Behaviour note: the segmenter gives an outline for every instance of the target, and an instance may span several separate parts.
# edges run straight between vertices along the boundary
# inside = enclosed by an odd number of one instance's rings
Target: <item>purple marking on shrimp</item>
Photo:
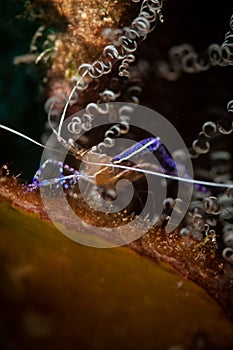
[[[145,152],[151,152],[156,151],[161,144],[161,142],[159,138],[155,137],[151,137],[143,140],[130,147],[123,152],[112,159],[113,162],[120,162],[124,160],[127,160],[139,154],[143,154]]]

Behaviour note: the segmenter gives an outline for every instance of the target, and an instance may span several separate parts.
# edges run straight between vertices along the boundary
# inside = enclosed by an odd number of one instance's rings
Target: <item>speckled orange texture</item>
[[[40,219],[37,215],[15,207],[16,201],[19,206],[21,197],[24,207],[28,196],[28,208],[33,205],[36,195],[31,193],[25,195],[17,184],[13,186],[10,179],[0,182],[0,306],[1,312],[0,316],[2,335],[0,339],[0,349],[7,349],[9,343],[13,349],[36,350],[47,349],[68,350],[87,349],[118,350],[171,349],[178,345],[181,350],[200,349],[199,344],[203,345],[201,349],[223,350],[232,349],[233,335],[233,325],[214,300],[209,297],[197,284],[193,283],[164,263],[151,261],[127,248],[121,247],[110,249],[96,249],[78,244],[64,236],[50,223]],[[14,202],[9,205],[8,197]],[[4,198],[4,189],[8,198]],[[169,244],[164,241],[164,248]],[[32,210],[39,210],[35,206]]]
[[[92,62],[99,57],[103,48],[108,42],[103,35],[104,28],[117,28],[129,24],[133,15],[132,11],[135,10],[135,5],[129,0],[67,0],[63,1],[51,0],[37,0],[29,2],[28,7],[28,11],[32,13],[37,8],[39,8],[40,17],[42,22],[48,27],[56,27],[59,32],[54,43],[54,49],[51,62],[51,67],[48,72],[48,77],[53,80],[58,79],[71,78],[77,71],[78,66],[82,63],[87,62]]]
[[[175,231],[168,235],[159,227],[155,227],[138,240],[128,245],[129,248],[143,255],[151,258],[155,261],[162,261],[171,265],[184,276],[189,278],[201,286],[212,296],[220,302],[229,316],[233,317],[233,306],[232,287],[231,283],[232,279],[232,273],[229,269],[228,264],[224,263],[222,259],[219,255],[215,245],[210,239],[206,242],[198,243],[192,240],[188,242]],[[48,216],[43,207],[39,192],[26,192],[17,180],[8,176],[9,177],[0,177],[0,202],[8,202],[12,208],[16,208],[37,215],[44,220],[49,220]],[[94,208],[90,208],[81,198],[71,201],[71,206],[75,213],[86,222],[94,227],[112,227],[121,225],[124,214],[117,214],[107,215],[104,213],[95,211]],[[74,231],[78,229],[72,221],[64,215],[63,210],[54,198],[50,198],[53,203],[53,207],[56,208],[57,222],[61,222]]]

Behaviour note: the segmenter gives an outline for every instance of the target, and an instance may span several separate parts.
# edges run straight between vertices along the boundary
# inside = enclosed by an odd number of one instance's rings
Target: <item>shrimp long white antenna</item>
[[[82,162],[87,164],[89,165],[100,166],[113,167],[118,168],[123,170],[134,171],[150,175],[154,175],[155,176],[172,180],[175,180],[192,184],[207,186],[211,187],[224,188],[228,189],[229,188],[233,188],[233,184],[220,183],[198,180],[186,177],[181,177],[169,174],[153,171],[146,169],[139,168],[126,166],[118,164],[110,163],[101,163],[88,161],[83,159]],[[48,149],[54,151],[58,152],[58,150],[51,148],[47,147],[24,134],[4,125],[0,124],[0,128],[10,132],[19,136],[31,142],[40,147]]]
[[[144,174],[153,175],[158,177],[165,178],[171,180],[175,180],[192,184],[201,185],[208,187],[227,188],[225,189],[233,188],[233,184],[222,183],[218,183],[206,181],[199,180],[186,177],[181,177],[174,175],[153,171],[146,169],[134,167],[127,166],[111,163],[100,163],[88,161],[83,160],[83,162],[89,165],[102,166],[104,166],[112,168],[118,168],[124,170],[134,171],[139,172]]]
[[[58,132],[57,131],[53,125],[51,121],[51,113],[53,108],[53,104],[52,104],[49,109],[48,114],[48,121],[51,129],[56,136],[58,141],[62,143],[60,144],[63,144],[66,148],[70,149],[70,147],[67,142],[68,141],[64,140],[61,136],[58,136]]]
[[[45,149],[48,149],[54,151],[58,152],[56,151],[58,150],[51,148],[50,148],[33,139],[26,135],[18,131],[4,125],[0,124],[0,128],[12,133],[25,139],[36,145]]]
[[[56,133],[59,142],[61,139],[61,131],[62,127],[65,117],[68,107],[77,88],[81,82],[83,78],[87,75],[88,71],[88,69],[86,69],[82,75],[80,77],[73,88],[67,100],[62,112],[61,118],[59,124],[58,129]]]

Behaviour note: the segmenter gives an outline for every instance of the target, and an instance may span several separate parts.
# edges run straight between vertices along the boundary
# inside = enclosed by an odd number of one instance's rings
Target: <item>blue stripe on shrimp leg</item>
[[[114,164],[117,165],[125,161],[131,160],[131,158],[136,157],[143,154],[148,152],[152,152],[153,150],[157,149],[161,142],[159,138],[151,137],[138,142],[113,158],[111,160],[113,166],[111,169],[104,167],[99,170],[95,175],[96,183],[100,186],[112,185],[116,183],[119,179],[124,177],[134,169],[130,167],[127,169],[122,170],[120,167],[114,167]],[[133,175],[137,174],[141,177],[141,173],[136,173]]]
[[[162,143],[161,144],[156,151],[156,156],[166,173],[170,175],[177,175],[177,171],[180,167],[180,164],[176,164],[176,163],[169,154],[168,152]],[[194,184],[195,189],[200,192],[208,194],[210,193],[208,189],[204,186],[200,184]],[[183,175],[183,179],[184,178],[191,179],[185,170],[185,169],[181,170],[184,171]]]
[[[120,154],[114,157],[112,160],[115,163],[119,163],[126,160],[130,160],[133,156],[136,156],[141,155],[148,152],[154,153],[154,154],[158,160],[162,167],[164,171],[170,173],[174,173],[176,170],[176,164],[162,143],[159,137],[151,137],[143,140],[130,147]]]
[[[32,184],[28,186],[30,191],[31,190],[41,187],[48,186],[56,184],[57,186],[58,187],[62,185],[66,188],[68,188],[67,180],[73,185],[78,181],[79,173],[78,171],[60,161],[55,160],[51,159],[47,159],[37,171],[34,177],[33,176]],[[43,172],[50,164],[56,166],[59,172],[60,176],[58,177],[51,178],[42,180],[40,180],[40,178]],[[66,176],[64,174],[64,169],[73,174]]]
[[[161,143],[158,148],[154,153],[156,157],[160,163],[162,167],[168,174],[172,174],[177,173],[177,167],[176,163],[172,158],[163,144]]]
[[[162,171],[166,174],[173,175],[177,175],[177,171],[181,166],[175,162],[161,141],[159,137],[151,137],[143,140],[137,143],[112,159],[112,162],[116,164],[121,162],[125,160],[130,160],[134,156],[138,156],[147,152],[151,152],[155,155],[159,162],[162,168]],[[195,190],[205,193],[209,193],[208,189],[204,186],[199,184],[195,184]],[[183,177],[191,179],[188,175],[183,168]]]
[[[159,138],[157,137],[151,137],[143,140],[130,147],[123,152],[116,156],[112,159],[112,162],[117,163],[119,163],[126,160],[130,160],[131,158],[140,154],[144,154],[146,152],[151,152],[156,151],[161,144],[161,142]]]

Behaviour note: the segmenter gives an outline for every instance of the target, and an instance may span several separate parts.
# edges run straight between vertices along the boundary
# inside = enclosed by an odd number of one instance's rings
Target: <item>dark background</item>
[[[43,105],[45,100],[42,83],[43,74],[40,66],[22,64],[17,66],[13,64],[14,57],[19,55],[28,53],[32,36],[41,24],[39,20],[32,21],[24,15],[24,1],[11,1],[1,2],[0,23],[0,45],[1,49],[0,68],[0,123],[14,128],[39,141],[46,118]],[[152,70],[143,92],[141,103],[155,109],[172,122],[178,130],[188,146],[197,135],[204,121],[211,120],[218,120],[226,110],[227,103],[232,97],[232,67],[213,67],[207,72],[191,75],[184,75],[176,82],[169,82],[157,77],[156,73]],[[210,44],[216,42],[221,44],[228,29],[232,8],[231,1],[195,0],[166,0],[164,9],[165,24],[159,24],[148,40],[141,45],[137,56],[149,61],[152,68],[156,65],[155,61],[167,58],[167,52],[171,46],[178,45],[186,42],[194,46],[198,52],[202,51]],[[11,171],[16,175],[21,173],[21,178],[30,179],[38,167],[39,162],[42,151],[28,142],[5,131],[0,130],[0,146],[1,152],[0,165],[8,164]],[[227,136],[222,146],[231,148],[231,137]]]
[[[208,71],[197,74],[183,74],[181,78],[175,82],[171,82],[160,79],[155,75],[150,77],[150,83],[145,86],[143,100],[155,108],[171,121],[177,128],[187,142],[191,142],[194,136],[196,136],[205,120],[218,120],[226,110],[226,105],[233,95],[232,82],[233,72],[232,67],[212,67]],[[172,46],[187,43],[191,44],[200,53],[204,51],[210,44],[215,43],[222,44],[226,33],[229,29],[229,23],[233,8],[231,1],[222,1],[220,6],[220,1],[183,0],[173,1],[169,0],[164,2],[164,11],[165,23],[158,26],[150,37],[140,49],[140,53],[149,60],[152,66],[158,60],[166,60],[168,56],[167,53]]]
[[[16,56],[28,54],[31,40],[36,30],[41,24],[39,20],[34,21],[25,15],[24,1],[4,1],[1,3],[0,22],[0,45],[1,49],[0,66],[0,123],[15,129],[39,141],[43,130],[46,117],[43,107],[44,100],[43,89],[41,82],[43,77],[41,67],[30,64],[26,64],[14,65],[13,61]],[[17,136],[0,129],[0,146],[1,152],[0,165],[7,163],[11,171],[16,175],[22,172],[22,178],[30,179],[34,172],[38,167],[41,151],[38,147],[34,147],[30,142],[24,140]]]

